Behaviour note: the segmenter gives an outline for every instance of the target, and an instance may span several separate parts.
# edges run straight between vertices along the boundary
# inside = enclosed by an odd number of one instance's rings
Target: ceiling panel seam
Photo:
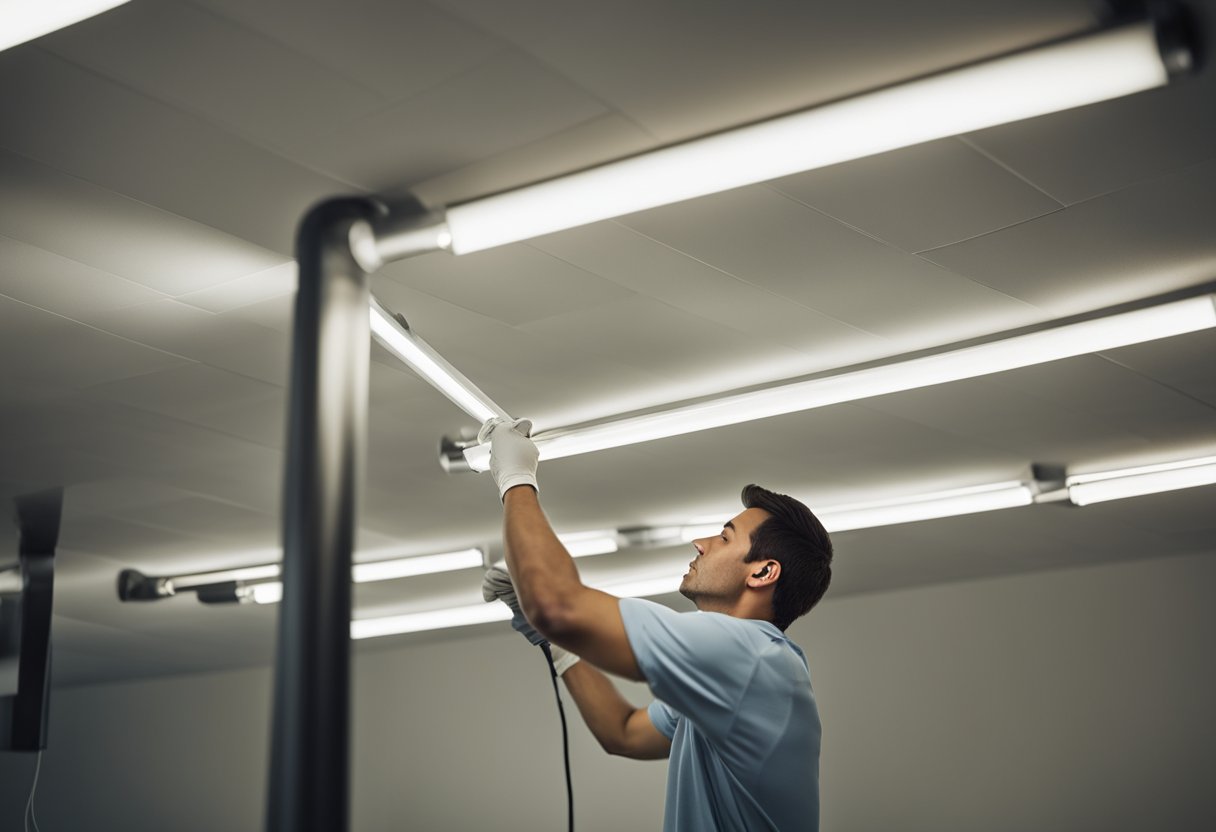
[[[1096,357],[1123,369],[1158,386],[1168,390],[1210,410],[1216,411],[1216,404],[1197,397],[1190,393],[1158,378],[1128,365],[1105,353],[1095,353]]]
[[[488,29],[481,23],[454,12],[453,10],[438,6],[428,0],[424,0],[425,4],[434,10],[448,16],[460,20],[461,24],[480,32],[487,37],[501,42],[511,49],[526,55],[547,70],[553,73],[603,107],[609,112],[617,114],[631,125],[635,127],[644,135],[649,137],[657,143],[661,141],[651,130],[636,120],[633,116],[599,94],[576,81],[548,60],[538,55],[523,45],[495,31]]]
[[[227,24],[270,42],[276,46],[340,78],[344,81],[378,98],[383,98],[383,94],[377,90],[364,84],[361,80],[324,61],[318,56],[302,50],[286,41],[277,38],[270,32],[257,28],[223,13],[209,5],[191,0],[177,0],[182,4],[192,6],[197,10]]]
[[[658,239],[616,220],[608,220],[612,223],[639,237],[669,250],[700,265],[718,272],[737,281],[752,290],[767,294],[783,303],[798,307],[856,332],[885,341],[889,340],[849,322],[837,318],[821,310],[806,305],[798,301],[775,292],[768,288],[752,282],[714,264],[705,261],[669,243]]]
[[[955,137],[962,143],[994,164],[998,166],[1062,207],[1066,207],[1066,204],[1050,193],[1027,176],[1019,171],[1013,166],[969,139],[966,135],[960,135]]]

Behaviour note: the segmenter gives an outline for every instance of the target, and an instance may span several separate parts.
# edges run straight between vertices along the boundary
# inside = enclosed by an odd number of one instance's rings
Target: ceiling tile
[[[237,0],[198,0],[199,4],[220,15],[239,22],[378,93],[386,100],[400,100],[435,86],[478,65],[505,47],[502,41],[478,27],[471,26],[427,2],[403,0],[387,3],[377,0],[344,0],[340,3],[300,3],[295,0],[260,0],[256,4]]]
[[[0,237],[0,293],[29,304],[70,318],[86,310],[119,308],[161,298],[162,294],[145,286],[35,246],[5,237]]]
[[[631,155],[653,148],[655,140],[634,123],[616,113],[608,113],[546,136],[411,185],[409,191],[428,206],[451,205]]]
[[[283,258],[258,246],[89,183],[13,153],[0,151],[0,185],[7,197],[0,205],[0,234],[117,275],[171,296],[201,289],[280,264]],[[72,234],[62,233],[65,226],[72,226]]]
[[[282,388],[203,364],[192,363],[181,367],[91,387],[87,394],[153,412],[208,426],[205,420],[236,407],[257,403],[272,398],[282,407]]]
[[[606,113],[602,104],[535,60],[517,51],[504,51],[478,67],[379,112],[346,124],[333,126],[324,136],[299,138],[286,148],[293,159],[365,188],[383,190],[407,186],[565,130]]]
[[[858,362],[884,354],[890,346],[882,339],[748,282],[615,222],[603,222],[533,240],[530,244],[580,268],[598,274],[632,291],[713,322],[728,329],[801,350],[808,355],[802,374]]]
[[[1209,330],[1131,346],[1105,353],[1109,360],[1210,405],[1216,406],[1216,363],[1212,359],[1216,354],[1216,331]]]
[[[710,378],[716,391],[760,383],[768,376],[789,376],[805,365],[805,356],[786,347],[748,337],[672,307],[636,297],[588,310],[555,316],[517,327],[526,332],[541,334],[560,342],[582,343],[583,349],[672,379],[672,401],[697,395],[691,391],[700,387],[704,395],[704,381]]]
[[[60,31],[39,43],[54,54],[156,99],[201,116],[241,136],[275,147],[287,143],[291,138],[316,132],[334,123],[347,122],[378,107],[383,98],[361,84],[353,82],[297,51],[190,2],[130,3]]]
[[[1006,229],[929,252],[923,256],[971,279],[1060,316],[1069,315],[1148,297],[1211,280],[1216,271],[1216,235],[1212,234],[1210,218],[1216,208],[1216,163],[1207,163],[1168,177],[1127,188]]]
[[[290,252],[298,219],[309,205],[331,195],[350,191],[352,186],[314,172],[237,137],[211,123],[98,76],[35,47],[24,46],[0,53],[0,76],[24,80],[0,85],[0,109],[8,115],[0,124],[0,147],[113,191],[252,242],[283,255]]]
[[[0,295],[0,350],[10,358],[0,363],[0,376],[5,386],[19,389],[27,385],[35,389],[68,389],[131,377],[187,363],[185,359],[87,326]]]
[[[875,237],[910,252],[942,246],[1014,224],[1057,210],[1060,204],[958,139],[943,139],[774,181],[771,187]]]
[[[525,245],[513,245],[459,257],[443,252],[412,258],[395,271],[392,278],[402,284],[511,325],[516,325],[578,310],[591,308],[630,297],[632,293],[597,275]]]
[[[867,237],[829,217],[763,186],[758,185],[624,217],[620,223],[755,285],[858,328],[890,340],[894,353],[962,339],[1031,323],[1042,315],[1022,302]]]
[[[125,509],[115,513],[116,517],[165,529],[184,535],[236,546],[250,548],[255,546],[274,547],[279,543],[279,518],[266,513],[249,509],[230,503],[204,497],[192,496],[144,507]]]
[[[236,317],[217,315],[171,300],[162,300],[134,307],[84,316],[90,325],[135,341],[278,386],[286,385],[289,357],[289,340],[282,334]]]
[[[214,313],[221,313],[285,295],[292,300],[298,285],[298,271],[294,260],[205,289],[178,296],[177,300]]]
[[[670,401],[671,380],[648,368],[636,368],[591,349],[585,339],[570,340],[517,328],[408,288],[387,277],[403,264],[392,264],[374,279],[374,292],[392,308],[405,314],[413,330],[507,411],[525,413],[538,427],[569,424],[621,411]],[[454,411],[453,429],[467,423],[464,416]]]

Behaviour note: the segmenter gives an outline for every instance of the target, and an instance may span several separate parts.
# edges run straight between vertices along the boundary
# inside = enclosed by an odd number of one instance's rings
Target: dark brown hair
[[[781,573],[773,594],[773,623],[783,631],[797,618],[805,614],[817,604],[828,588],[831,578],[832,543],[824,526],[805,505],[794,498],[773,492],[750,483],[742,491],[741,498],[745,508],[760,508],[771,515],[752,532],[750,550],[744,561],[774,560],[781,564]]]

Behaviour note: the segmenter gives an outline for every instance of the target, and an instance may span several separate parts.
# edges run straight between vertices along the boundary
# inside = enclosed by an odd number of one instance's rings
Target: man
[[[744,511],[725,524],[721,535],[694,541],[696,555],[679,589],[699,610],[682,614],[641,599],[623,599],[583,586],[574,563],[547,522],[538,501],[536,446],[527,436],[532,424],[495,419],[483,426],[479,440],[491,442],[491,470],[504,505],[504,540],[509,576],[500,569],[488,572],[483,590],[487,600],[502,599],[517,612],[512,624],[534,643],[551,642],[555,663],[591,731],[607,752],[641,760],[670,757],[664,827],[667,832],[706,832],[710,830],[817,830],[820,723],[804,653],[783,635],[789,624],[819,601],[830,583],[831,542],[821,524],[803,504],[753,485],[743,489]],[[657,700],[644,710],[633,707],[601,671],[647,683]]]

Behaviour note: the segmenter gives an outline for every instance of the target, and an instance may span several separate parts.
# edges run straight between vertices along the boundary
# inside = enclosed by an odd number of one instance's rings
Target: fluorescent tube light
[[[468,605],[437,610],[374,618],[358,619],[351,622],[351,639],[360,639],[466,626],[477,624],[509,620],[512,614],[505,604],[495,602]],[[678,590],[683,575],[659,577],[595,587],[620,597],[640,597],[663,594]]]
[[[814,511],[829,533],[947,517],[1030,505],[1034,502],[1035,492],[1030,484],[1018,480],[887,499],[824,507]],[[698,523],[681,526],[681,541],[686,542],[721,534],[722,523]]]
[[[570,555],[575,558],[591,556],[616,552],[619,548],[615,530],[608,530],[561,534],[557,536]]]
[[[1012,481],[924,494],[917,496],[828,507],[815,513],[829,532],[843,531],[948,517],[1030,505],[1034,502],[1034,492],[1028,483]]]
[[[128,2],[128,0],[0,0],[0,51],[37,38],[49,33],[76,23]]]
[[[168,587],[174,592],[202,586],[228,582],[258,581],[270,578],[277,578],[280,574],[280,565],[275,563],[262,565],[184,575],[172,577],[167,580]]]
[[[375,582],[479,567],[483,565],[483,551],[474,548],[447,553],[357,563],[352,566],[352,580],[356,583]],[[247,596],[257,604],[277,604],[282,598],[282,583],[276,581],[246,586]]]
[[[971,65],[633,157],[541,183],[447,208],[446,217],[454,254],[464,254],[634,212],[946,137],[1114,98],[1165,85],[1169,77],[1151,21],[1116,28]]]
[[[538,433],[534,438],[542,460],[571,456],[887,394],[1006,371],[1032,365],[1216,327],[1216,295],[1202,296],[1047,329],[973,346],[861,370],[774,387],[580,428]],[[462,451],[471,470],[488,470],[489,446],[476,445]]]
[[[512,616],[510,609],[504,604],[496,602],[484,603],[417,613],[375,618],[357,619],[351,622],[351,639],[359,639],[446,628],[451,628],[489,622],[509,620]]]
[[[472,548],[464,550],[446,553],[358,563],[354,564],[352,574],[353,581],[358,583],[391,580],[406,577],[473,568],[482,566],[483,558],[481,549]]]
[[[1075,505],[1082,506],[1100,502],[1206,485],[1216,484],[1216,455],[1186,460],[1094,473],[1070,476],[1066,480],[1069,498]]]
[[[509,418],[507,414],[433,349],[399,321],[372,296],[369,311],[372,334],[379,342],[480,424],[495,416]]]
[[[356,563],[352,568],[352,580],[357,583],[380,581],[480,567],[484,563],[481,549],[471,548],[463,550],[431,555],[414,556]],[[248,567],[191,574],[164,579],[168,589],[167,596],[179,591],[232,582],[237,584],[242,598],[260,603],[276,603],[281,599],[282,585],[277,579],[281,574],[281,564],[275,563]]]

